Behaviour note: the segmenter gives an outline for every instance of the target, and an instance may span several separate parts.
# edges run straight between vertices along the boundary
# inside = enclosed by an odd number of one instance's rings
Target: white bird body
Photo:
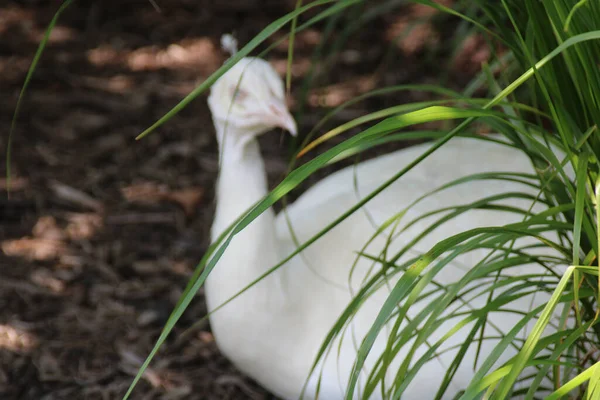
[[[424,219],[387,243],[391,226],[363,249],[381,224],[423,195],[447,183],[470,174],[495,171],[534,173],[531,162],[523,153],[509,147],[474,139],[458,138],[452,140],[418,165],[363,207],[287,263],[221,309],[210,316],[211,325],[219,348],[237,367],[278,396],[288,400],[299,398],[317,353],[327,334],[367,276],[371,276],[381,266],[364,257],[359,257],[349,285],[349,274],[360,250],[377,258],[388,243],[388,254],[395,254],[438,217]],[[295,127],[289,115],[277,114],[282,120],[264,126],[247,135],[243,114],[237,120],[224,124],[219,108],[232,109],[217,96],[227,93],[226,85],[236,84],[245,67],[241,88],[248,81],[245,93],[264,92],[265,83],[253,84],[250,80],[262,74],[254,71],[269,68],[265,61],[254,59],[243,59],[244,63],[237,65],[217,82],[209,99],[220,144],[221,168],[217,186],[217,207],[212,233],[213,241],[234,221],[268,193],[264,166],[255,136],[274,126],[286,127],[294,133]],[[378,186],[421,154],[431,144],[423,144],[382,156],[339,171],[320,181],[287,208],[287,218],[299,243],[304,243]],[[278,216],[269,208],[234,238],[206,282],[207,305],[211,311],[222,304],[298,248],[282,211]],[[374,320],[396,279],[384,287],[364,303],[354,318],[338,352],[337,344],[310,379],[303,398],[314,398],[320,375],[319,399],[342,399],[358,346]],[[425,199],[407,211],[399,226],[427,212],[446,207],[463,205],[497,194],[515,191],[537,195],[534,189],[522,184],[503,181],[480,180],[454,186]],[[521,215],[489,210],[471,210],[434,229],[396,264],[425,252],[442,239],[472,228],[487,226],[499,226],[522,220]],[[449,351],[425,364],[404,393],[403,399],[433,399],[456,351]],[[460,256],[439,272],[434,281],[444,284],[456,282],[488,252],[480,250]],[[473,375],[474,346],[472,345],[444,397],[449,398],[468,385]],[[504,313],[490,316],[489,320],[507,332],[523,316]],[[521,300],[512,307],[526,311],[547,301],[548,295],[541,293]],[[375,343],[365,366],[369,372],[386,345],[386,335],[384,331]],[[280,79],[268,71],[270,90],[279,103],[284,100]],[[429,340],[433,343],[459,320],[453,319],[443,324]],[[443,348],[461,343],[472,324],[448,341]],[[503,203],[527,209],[532,201],[514,199]],[[486,296],[481,296],[468,305],[474,308],[484,307]],[[482,346],[482,361],[497,342],[492,341]],[[419,302],[411,307],[408,316],[415,316],[423,307]],[[394,366],[398,366],[409,349],[407,345],[396,358]],[[509,359],[517,351],[506,351],[501,360]],[[531,265],[527,273],[539,272],[542,267]],[[381,391],[377,389],[371,398],[381,398]],[[423,345],[414,360],[428,349]],[[388,379],[393,379],[395,368],[390,368]],[[513,274],[524,273],[521,265]]]

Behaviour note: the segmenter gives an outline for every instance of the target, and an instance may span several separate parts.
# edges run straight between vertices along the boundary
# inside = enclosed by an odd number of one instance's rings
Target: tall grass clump
[[[388,343],[388,353],[381,356],[378,370],[370,374],[364,395],[383,389],[385,398],[398,398],[425,362],[435,356],[435,347],[461,329],[460,322],[439,341],[435,320],[445,317],[447,310],[435,310],[434,307],[448,307],[451,302],[467,293],[464,289],[477,285],[487,286],[485,268],[497,268],[498,279],[489,288],[490,302],[486,308],[475,310],[461,321],[477,321],[474,328],[464,340],[437,395],[442,396],[469,346],[478,346],[475,339],[484,337],[490,331],[485,316],[511,301],[511,296],[525,296],[535,290],[550,291],[553,295],[544,308],[523,310],[523,318],[513,331],[503,333],[503,337],[490,354],[475,365],[473,379],[461,399],[485,398],[502,399],[518,395],[527,398],[597,398],[600,373],[597,362],[598,324],[598,226],[600,187],[598,156],[600,151],[600,137],[597,132],[600,113],[598,102],[600,94],[600,6],[597,2],[566,0],[504,0],[499,2],[477,1],[475,8],[446,10],[470,22],[475,21],[494,48],[507,48],[509,57],[497,55],[492,63],[496,68],[484,66],[482,74],[476,81],[485,82],[490,97],[483,106],[471,103],[470,112],[491,112],[486,116],[473,116],[493,130],[503,135],[506,141],[527,154],[536,168],[535,185],[538,191],[536,202],[545,206],[539,211],[528,210],[521,223],[462,232],[437,244],[421,258],[404,266],[420,272],[440,270],[447,259],[475,249],[490,249],[489,257],[482,259],[462,281],[443,290],[447,293],[422,306],[426,311],[417,314],[426,322],[413,332],[395,325]],[[357,391],[358,375],[375,337],[392,318],[407,311],[397,307],[421,295],[418,283],[435,278],[427,273],[413,277],[406,273],[397,282],[369,334],[360,345],[359,357],[347,398]],[[506,267],[533,262],[547,267],[549,280],[523,279],[521,289],[514,291],[503,291],[510,279],[499,277]],[[384,371],[391,367],[390,361],[402,348],[409,346],[409,356],[402,364],[393,382],[384,382]],[[468,118],[437,142],[434,148],[456,134],[470,134],[472,118]],[[491,367],[511,344],[519,347],[519,354],[501,367]],[[417,358],[412,351],[430,339],[432,352]],[[531,319],[537,321],[525,339],[514,334]],[[536,238],[535,249],[519,244],[516,238]],[[387,264],[396,262],[398,254],[379,261]],[[335,337],[345,321],[340,320],[332,332]],[[462,212],[481,205],[466,205]],[[555,325],[553,330],[544,331],[551,322]],[[560,315],[559,321],[552,322],[552,315]],[[503,179],[499,172],[491,179]],[[429,1],[419,1],[442,9]],[[518,381],[527,376],[524,384]]]
[[[473,248],[501,248],[510,244],[510,254],[500,258],[517,262],[516,254],[531,254],[527,248],[514,245],[517,237],[536,237],[540,239],[535,254],[551,254],[553,259],[539,260],[557,278],[542,289],[552,291],[552,298],[542,310],[526,310],[522,323],[534,315],[539,318],[520,348],[518,355],[503,367],[494,370],[489,368],[511,341],[517,343],[508,331],[489,357],[477,366],[472,382],[461,399],[479,398],[484,393],[486,398],[501,399],[519,395],[529,398],[597,397],[599,372],[597,362],[598,324],[598,226],[600,186],[598,157],[600,153],[600,136],[597,131],[600,114],[598,103],[600,92],[600,3],[588,1],[554,0],[504,0],[500,2],[476,1],[477,7],[461,15],[466,20],[475,19],[490,31],[484,31],[490,42],[509,50],[510,57],[497,57],[493,62],[501,66],[496,74],[485,66],[482,76],[492,98],[482,109],[500,111],[505,115],[501,122],[484,118],[480,120],[528,155],[537,171],[538,202],[546,204],[543,211],[529,213],[520,224],[461,233],[437,245],[413,266],[438,266],[435,258],[447,251],[469,251]],[[386,397],[398,399],[411,376],[418,373],[420,359],[404,364],[395,382],[387,383]],[[372,339],[394,312],[392,304],[416,293],[400,285],[405,275],[394,289],[387,308],[383,309],[371,333]],[[474,310],[473,315],[482,325],[467,340],[483,336],[485,319],[478,316],[497,309],[493,302],[501,302],[504,295],[498,295],[486,310]],[[390,338],[389,350],[403,346],[407,336],[400,330]],[[551,321],[550,315],[558,311],[563,316],[551,334],[543,331]],[[383,373],[370,375],[367,388],[383,387]],[[426,324],[417,335],[417,341],[424,342],[436,332]],[[524,369],[533,367],[527,386],[517,385]],[[499,261],[493,256],[474,267],[482,269]],[[470,126],[464,123],[452,132],[468,132]],[[367,353],[370,343],[368,337],[361,345],[361,352]],[[383,371],[389,366],[384,355],[381,366]],[[357,376],[364,358],[360,358],[355,370]],[[535,291],[536,282],[530,281],[525,284]],[[452,378],[453,368],[449,368],[446,382]],[[460,352],[452,367],[462,362]],[[461,293],[459,288],[448,288],[448,292]],[[473,274],[471,284],[481,279]],[[442,313],[431,312],[430,316],[441,317]],[[522,290],[517,295],[525,295],[528,290]]]
[[[370,148],[385,146],[392,141],[411,139],[435,139],[434,145],[371,194],[362,194],[362,201],[270,269],[274,271],[328,231],[457,135],[474,136],[481,125],[501,136],[476,136],[481,140],[489,140],[524,151],[535,167],[535,175],[496,173],[467,176],[453,184],[489,179],[521,182],[537,192],[509,193],[422,216],[435,219],[415,241],[427,236],[435,226],[476,208],[510,213],[519,212],[523,218],[517,223],[477,228],[442,240],[419,257],[407,258],[411,243],[396,254],[356,255],[370,258],[388,272],[374,276],[356,296],[340,319],[331,322],[331,330],[317,357],[335,356],[334,343],[372,289],[386,284],[391,273],[398,277],[367,336],[357,344],[358,356],[346,395],[348,399],[380,392],[385,398],[398,399],[423,366],[455,335],[463,335],[436,397],[442,398],[469,348],[477,348],[488,335],[496,335],[497,343],[491,352],[480,355],[473,366],[473,377],[460,399],[549,398],[599,398],[600,367],[597,362],[600,331],[598,324],[599,272],[600,138],[597,127],[600,120],[600,3],[590,0],[542,0],[456,1],[453,9],[431,0],[413,0],[442,11],[456,20],[458,37],[452,39],[459,46],[463,35],[476,30],[488,40],[493,57],[462,94],[438,86],[414,85],[380,87],[333,110],[309,133],[309,138],[335,113],[366,98],[406,90],[424,90],[439,96],[439,100],[395,106],[368,114],[342,125],[297,150],[303,154],[324,141],[351,128],[363,127],[360,132],[295,169],[265,198],[235,222],[209,250],[199,264],[154,347],[130,388],[129,394],[208,275],[216,265],[231,239],[263,212],[323,166]],[[290,28],[288,37],[316,23],[324,23],[323,41],[313,55],[313,62],[327,68],[352,32],[368,24],[372,18],[405,3],[401,1],[322,0],[309,2],[298,1],[296,9],[268,26],[202,84],[139,137],[156,129],[208,88],[237,61],[253,51],[277,31]],[[498,332],[485,318],[489,313],[503,310],[506,304],[538,291],[552,293],[549,301],[541,307],[519,310],[520,320],[509,332]],[[447,264],[462,254],[479,250],[485,254],[457,283],[424,294],[423,290]],[[362,366],[379,331],[390,328],[387,348],[361,388],[358,384]],[[487,299],[485,307],[453,313],[451,305],[484,295]],[[545,267],[547,274],[516,276],[504,272],[531,263]],[[518,197],[529,200],[530,207],[520,209],[498,206],[497,202]],[[434,121],[447,121],[446,130],[424,131],[407,128]],[[310,72],[301,87],[300,109],[315,76]],[[385,380],[396,354],[407,354],[393,372],[394,380]],[[507,348],[518,348],[517,355],[499,366],[498,361]],[[438,322],[451,317],[454,325],[440,336]],[[414,320],[404,318],[417,300],[421,304]],[[395,227],[406,209],[398,208],[398,218],[379,229]],[[532,323],[526,338],[518,335],[523,327]],[[422,355],[415,350],[426,343],[428,350]],[[420,223],[420,219],[401,222],[407,226]],[[302,19],[307,10],[315,10],[310,18]],[[328,40],[333,32],[341,32],[335,40]],[[474,93],[488,93],[475,99]]]

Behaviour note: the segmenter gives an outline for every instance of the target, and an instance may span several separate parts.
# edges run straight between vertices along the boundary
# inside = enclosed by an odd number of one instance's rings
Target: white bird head
[[[245,137],[240,139],[244,141],[277,127],[288,130],[292,135],[296,135],[297,129],[296,124],[286,105],[283,81],[267,61],[257,58],[248,57],[242,59],[214,83],[208,98],[208,103],[212,113],[214,122],[218,131],[230,130]]]

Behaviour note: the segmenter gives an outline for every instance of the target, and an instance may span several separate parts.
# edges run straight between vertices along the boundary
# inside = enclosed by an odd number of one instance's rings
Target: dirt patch
[[[234,31],[242,44],[276,18],[292,10],[296,1],[159,1],[160,13],[148,2],[115,0],[75,5],[65,12],[52,36],[23,103],[14,138],[12,194],[0,196],[0,398],[9,399],[120,399],[152,346],[207,246],[213,209],[213,188],[218,166],[216,144],[204,96],[195,101],[156,133],[137,143],[133,138],[167,111],[226,59],[218,46],[220,34]],[[307,132],[330,108],[349,98],[380,85],[437,82],[439,59],[448,56],[431,24],[417,30],[415,36],[392,45],[395,30],[407,22],[407,12],[422,18],[421,9],[397,9],[350,33],[345,50],[321,66],[325,68],[307,97],[300,132]],[[219,354],[207,323],[196,326],[183,340],[180,336],[206,313],[202,294],[186,312],[133,395],[133,399],[267,399],[270,395],[240,374]],[[3,133],[0,139],[0,155],[6,152],[8,130],[20,88],[44,30],[56,10],[58,1],[6,1],[0,7],[0,123]],[[322,39],[323,24],[298,35],[296,59],[293,66],[294,99],[299,99],[302,80],[311,69],[310,57]],[[285,172],[290,140],[274,134],[261,139],[271,183],[278,182]],[[427,98],[423,93],[406,92],[367,101],[344,111],[328,127],[382,107]],[[268,56],[278,70],[285,70],[285,43]],[[468,78],[459,73],[453,76],[456,87]],[[0,178],[0,189],[4,192],[7,182]],[[333,38],[344,37],[341,29]],[[0,174],[5,177],[4,162]]]

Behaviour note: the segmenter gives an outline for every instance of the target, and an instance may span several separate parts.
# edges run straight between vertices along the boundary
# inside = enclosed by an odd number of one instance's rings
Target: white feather
[[[236,38],[231,34],[224,34],[221,38],[221,45],[223,49],[224,50],[228,52],[232,56],[236,54],[238,50],[238,43]]]

